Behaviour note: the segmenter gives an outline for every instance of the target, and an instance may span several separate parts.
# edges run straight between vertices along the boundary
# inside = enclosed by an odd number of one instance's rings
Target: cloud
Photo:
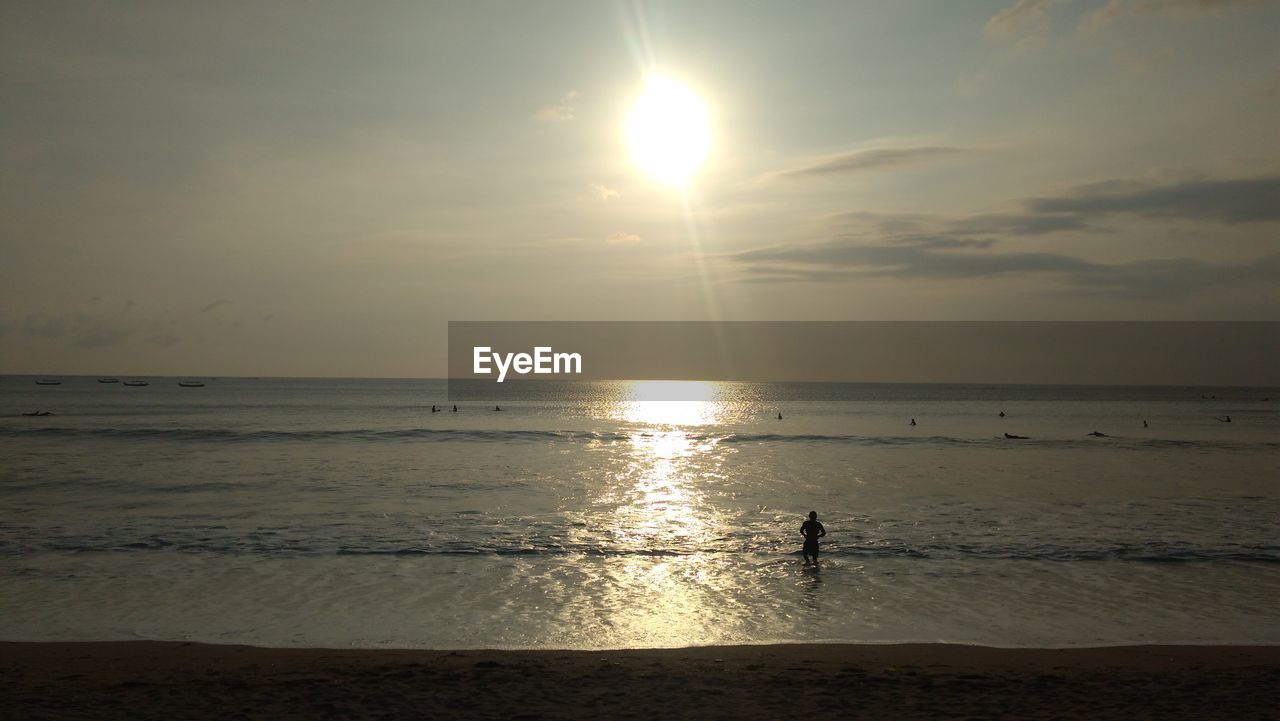
[[[989,36],[1010,36],[1038,32],[1044,27],[1048,10],[1057,0],[1018,0],[1014,5],[998,12],[990,18],[984,29]]]
[[[65,342],[76,348],[89,349],[121,346],[135,339],[147,344],[163,346],[173,345],[178,339],[166,329],[163,315],[150,319],[127,318],[122,314],[112,316],[99,313],[71,313],[49,314],[42,312],[31,312],[23,320],[22,331],[30,338]]]
[[[1242,179],[1205,179],[1160,185],[1119,179],[1075,188],[1059,195],[1021,199],[1012,203],[1014,210],[961,216],[936,216],[927,214],[851,212],[832,217],[837,237],[887,245],[913,245],[937,248],[986,248],[998,241],[1043,236],[1059,233],[1112,233],[1105,223],[1111,216],[1132,216],[1137,218],[1191,220],[1231,225],[1280,221],[1280,176]]]
[[[543,107],[534,113],[534,119],[550,123],[572,121],[576,118],[573,103],[580,94],[575,90],[569,90],[562,98],[558,104]]]
[[[1165,185],[1153,185],[1130,181],[1115,181],[1079,187],[1064,196],[1033,198],[1024,201],[1024,206],[1034,214],[1061,214],[1083,216],[1101,216],[1115,214],[1131,214],[1140,216],[1214,221],[1232,224],[1280,221],[1280,176],[1243,179],[1213,180],[1197,180]]]
[[[95,348],[116,346],[124,342],[134,333],[134,329],[118,326],[113,327],[93,326],[87,326],[80,329],[73,342],[76,347],[85,348]]]
[[[768,271],[806,274],[810,270],[843,270],[847,277],[880,275],[904,278],[946,278],[955,279],[1000,275],[1008,273],[1087,271],[1097,267],[1086,261],[1050,253],[959,253],[927,243],[884,245],[868,245],[859,241],[838,240],[799,246],[780,246],[737,253],[731,257],[739,263],[768,265]]]
[[[606,201],[612,198],[617,198],[621,196],[617,191],[607,187],[602,184],[593,182],[587,184],[588,189],[592,191],[601,201]]]
[[[1044,212],[1036,214],[992,213],[974,215],[954,221],[951,227],[953,232],[971,234],[1024,236],[1036,236],[1065,231],[1078,231],[1091,229],[1085,218],[1077,214]]]
[[[1218,15],[1225,11],[1237,8],[1263,5],[1266,0],[1109,0],[1106,5],[1085,16],[1081,22],[1080,28],[1082,32],[1094,32],[1105,28],[1117,22],[1130,18],[1160,16],[1183,16]]]
[[[1035,276],[1081,292],[1123,298],[1163,298],[1188,295],[1216,287],[1225,287],[1246,283],[1269,283],[1280,274],[1280,253],[1245,262],[1214,264],[1187,258],[1145,260],[1112,264],[1095,262],[1057,253],[1000,253],[958,252],[925,244],[903,245],[868,245],[858,241],[839,240],[798,246],[776,246],[731,254],[727,259],[746,268],[748,282],[841,282],[856,278],[879,277],[907,280],[964,280]]]
[[[745,279],[754,282],[839,282],[860,277],[948,280],[1033,276],[1081,292],[1133,298],[1161,298],[1188,294],[1239,283],[1275,283],[1280,274],[1280,252],[1249,261],[1216,264],[1190,258],[1152,259],[1120,263],[1104,263],[1055,252],[1011,252],[997,249],[1001,242],[1065,232],[1112,232],[1098,223],[1113,215],[1233,224],[1280,222],[1280,176],[1242,179],[1205,179],[1163,184],[1117,181],[1082,186],[1056,196],[1023,199],[1012,204],[1016,210],[952,217],[923,214],[851,212],[834,216],[831,239],[807,244],[763,247],[721,257],[746,272]]]
[[[864,228],[882,238],[905,240],[926,236],[962,239],[978,236],[986,237],[995,236],[1037,236],[1066,231],[1098,230],[1089,225],[1085,217],[1077,213],[988,213],[957,217],[944,217],[919,214],[886,214],[855,212],[835,216],[836,222],[845,227]]]
[[[878,148],[859,150],[830,157],[804,167],[777,173],[780,177],[796,179],[852,172],[879,170],[951,158],[974,152],[964,148],[944,146],[920,146],[916,147]]]
[[[232,301],[225,299],[218,299],[208,304],[201,309],[198,313],[207,313],[221,306],[230,304]]]
[[[42,313],[30,313],[24,320],[23,329],[31,337],[55,339],[64,336],[68,330],[70,316],[66,315],[58,316],[48,316]]]
[[[641,236],[634,234],[620,231],[609,234],[606,239],[609,244],[626,244],[635,243],[641,241]]]

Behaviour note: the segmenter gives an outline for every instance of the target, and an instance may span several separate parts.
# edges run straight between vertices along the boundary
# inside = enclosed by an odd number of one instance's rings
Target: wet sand
[[[45,643],[0,643],[0,719],[425,719],[429,718],[594,719],[716,718],[759,719],[815,714],[832,719],[1280,719],[1280,647],[1143,646],[1069,650],[1009,649],[945,645],[785,645],[593,652],[274,649],[165,642]]]

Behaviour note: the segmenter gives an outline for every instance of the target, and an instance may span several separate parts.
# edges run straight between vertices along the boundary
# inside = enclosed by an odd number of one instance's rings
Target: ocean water
[[[1068,646],[1140,643],[1280,643],[1280,389],[818,384],[699,384],[690,402],[646,402],[645,384],[559,384],[539,400],[493,406],[470,401],[452,413],[444,382],[428,380],[211,379],[199,389],[156,378],[144,389],[65,376],[61,386],[36,386],[31,377],[0,377],[0,640],[166,639],[275,646],[604,648],[781,642],[950,642],[1010,646]],[[811,509],[827,527],[819,570],[803,567],[798,528]]]

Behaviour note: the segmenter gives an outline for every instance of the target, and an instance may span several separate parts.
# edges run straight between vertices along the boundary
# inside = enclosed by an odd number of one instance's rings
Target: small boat
[[[205,387],[205,384],[203,382],[193,381],[179,381],[178,384],[180,387],[189,388],[196,388]]]
[[[37,379],[33,382],[37,385],[46,386],[55,386],[63,384],[60,380],[53,379]]]
[[[26,412],[22,413],[23,416],[34,417],[47,417],[53,414],[49,411],[36,411],[32,412]]]
[[[142,387],[149,386],[149,382],[144,380],[139,380],[135,381],[124,381],[122,385],[132,387]]]
[[[119,379],[115,378],[99,378],[97,381],[98,383],[109,384],[119,383]]]

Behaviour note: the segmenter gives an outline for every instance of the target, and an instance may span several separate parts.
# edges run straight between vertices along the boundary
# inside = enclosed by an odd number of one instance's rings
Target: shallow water
[[[720,384],[705,402],[632,402],[619,387],[566,387],[544,400],[430,413],[432,403],[449,407],[441,381],[216,379],[195,390],[165,378],[139,389],[68,377],[60,387],[36,387],[28,377],[5,377],[0,389],[0,638],[14,640],[151,638],[298,646],[513,647],[627,647],[787,641],[946,641],[1008,646],[1055,646],[1133,643],[1280,643],[1280,540],[1280,402],[1276,389],[1118,388],[812,384]],[[814,508],[828,529],[820,571],[804,568],[799,557],[799,523]]]

